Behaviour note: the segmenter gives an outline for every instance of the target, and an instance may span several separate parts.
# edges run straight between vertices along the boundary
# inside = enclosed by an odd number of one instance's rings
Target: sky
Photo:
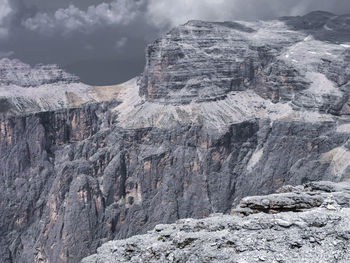
[[[295,16],[318,10],[328,11],[337,14],[350,13],[350,0],[58,0],[0,0],[0,58],[7,57],[19,59],[32,65],[39,63],[50,64],[58,64],[68,71],[76,74],[86,83],[92,85],[107,85],[120,83],[138,75],[144,70],[144,50],[148,44],[173,27],[184,23],[192,19],[198,19],[212,21],[247,20],[271,19],[290,15]]]

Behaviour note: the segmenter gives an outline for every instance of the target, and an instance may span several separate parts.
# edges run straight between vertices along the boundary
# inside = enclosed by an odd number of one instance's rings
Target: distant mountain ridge
[[[24,87],[35,87],[46,84],[58,83],[62,82],[67,83],[74,83],[79,82],[79,78],[71,74],[65,72],[56,65],[37,65],[33,67],[20,61],[16,59],[9,59],[5,58],[0,60],[0,85],[3,86],[10,85],[14,85]]]

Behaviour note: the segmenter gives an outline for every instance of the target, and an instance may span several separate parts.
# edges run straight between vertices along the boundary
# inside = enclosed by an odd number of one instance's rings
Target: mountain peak
[[[321,41],[317,38],[327,31],[324,26],[333,24],[341,18],[336,17],[330,20],[330,13],[315,12],[302,17],[295,17],[282,21],[278,20],[251,22],[209,22],[194,20],[176,28],[149,46],[146,53],[146,67],[140,83],[140,93],[147,101],[168,105],[184,105],[188,104],[224,100],[232,94],[242,94],[249,92],[274,103],[290,104],[296,109],[305,109],[313,111],[331,113],[339,115],[344,104],[344,85],[349,77],[349,50],[346,45]],[[309,30],[294,29],[290,27],[296,21]],[[334,33],[335,36],[347,37],[343,34]],[[324,21],[317,18],[325,17]]]
[[[47,65],[39,64],[33,67],[17,59],[4,58],[0,60],[0,86],[4,86],[13,85],[24,87],[36,87],[41,85],[61,82],[66,83],[75,83],[79,82],[79,78],[62,70],[58,65]]]

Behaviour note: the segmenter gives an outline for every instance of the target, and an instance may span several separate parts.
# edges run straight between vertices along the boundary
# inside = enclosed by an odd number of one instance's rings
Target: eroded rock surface
[[[234,22],[213,23],[200,21],[192,21],[171,31],[162,38],[150,45],[147,50],[147,64],[141,83],[140,93],[146,96],[147,100],[170,104],[184,104],[192,102],[225,100],[230,93],[242,94],[253,89],[256,94],[275,103],[282,102],[288,102],[295,109],[313,108],[314,110],[336,114],[343,114],[342,109],[350,91],[348,83],[349,76],[350,50],[347,42],[350,38],[349,34],[343,34],[349,20],[344,17],[321,13],[312,13],[306,16],[272,21],[232,23]],[[336,42],[329,36],[328,41],[320,41],[317,37],[317,33],[321,34],[323,31],[342,36],[343,42]],[[324,21],[318,26],[318,20]]]
[[[290,22],[304,19],[312,24],[320,20],[335,24],[333,34],[340,34],[337,28],[345,23],[344,17],[332,15],[326,21],[323,13],[315,13],[302,18],[285,18],[273,21],[212,23],[200,21],[192,21],[175,29],[147,48],[147,64],[142,77],[117,86],[90,87],[66,76],[50,83],[42,74],[38,85],[28,84],[27,79],[1,84],[0,93],[0,208],[0,262],[78,262],[106,241],[144,233],[160,223],[172,223],[181,218],[203,218],[213,213],[230,213],[232,206],[248,195],[268,194],[286,184],[295,185],[317,180],[342,181],[350,178],[349,59],[350,45],[346,39],[325,41],[315,34],[325,30],[325,24],[305,29]],[[256,210],[276,212],[283,203],[272,206],[252,200],[241,210],[244,215]],[[288,210],[295,211],[323,202],[316,197],[308,203],[301,200],[300,206],[290,206]],[[295,201],[295,196],[290,193],[284,197],[287,204]],[[335,23],[338,18],[343,22]]]
[[[16,59],[6,59],[0,59],[0,115],[11,117],[14,116],[21,116],[39,112],[60,110],[64,109],[81,107],[88,104],[95,104],[100,102],[116,100],[123,89],[135,81],[134,79],[122,85],[111,86],[107,87],[93,87],[80,82],[78,77],[64,71],[56,65],[37,65],[32,67]]]
[[[39,65],[32,67],[16,59],[13,60],[5,58],[0,60],[0,115],[15,115],[26,114],[35,112],[55,110],[74,106],[78,106],[89,101],[87,94],[83,94],[88,91],[89,87],[81,83],[78,77],[65,72],[56,65]]]
[[[277,194],[244,198],[237,209],[232,210],[234,215],[213,214],[208,218],[199,220],[189,219],[183,219],[171,225],[159,225],[145,235],[135,236],[125,240],[112,241],[105,244],[98,249],[96,254],[84,259],[82,263],[145,262],[226,262],[243,263],[264,262],[313,263],[350,262],[350,183],[335,184],[329,182],[309,183],[299,187],[285,187]],[[247,216],[239,216],[244,208],[252,209],[254,213]],[[268,209],[275,210],[274,214],[262,213]],[[292,208],[298,208],[299,212],[285,212]]]
[[[14,85],[24,87],[35,87],[40,86],[46,84],[50,84],[62,82],[69,83],[75,83],[79,82],[79,78],[62,70],[58,66],[54,65],[38,65],[35,67],[31,67],[31,66],[20,61],[15,59],[13,60],[5,58],[0,60],[0,82],[1,86]]]

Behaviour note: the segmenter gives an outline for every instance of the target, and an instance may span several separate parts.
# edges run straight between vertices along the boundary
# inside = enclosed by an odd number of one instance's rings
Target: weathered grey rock
[[[9,116],[18,115],[22,115],[35,112],[58,110],[64,108],[81,106],[79,105],[92,101],[87,94],[91,88],[84,84],[80,83],[79,78],[71,74],[65,72],[56,65],[39,65],[32,67],[16,59],[13,60],[5,58],[0,60],[0,114]]]
[[[303,16],[291,17],[287,17],[280,19],[287,23],[292,29],[297,30],[303,31],[312,34],[316,38],[325,41],[337,43],[348,42],[350,35],[349,28],[350,30],[350,23],[348,19],[348,15],[337,16],[331,13],[322,11],[316,11]]]
[[[317,12],[301,17],[285,18],[279,21],[231,23],[233,22],[215,23],[199,21],[192,21],[171,31],[162,38],[156,41],[149,46],[146,53],[147,64],[141,82],[140,93],[146,96],[147,100],[162,103],[184,104],[196,101],[224,100],[230,92],[252,90],[257,94],[275,103],[280,102],[290,102],[297,109],[310,108],[317,111],[328,112],[335,114],[347,114],[347,110],[342,109],[350,91],[348,81],[350,74],[350,49],[346,43],[350,41],[350,35],[347,30],[348,16],[338,17],[328,13]],[[342,42],[318,41],[319,33],[324,35],[323,40],[333,40],[332,36],[326,33],[331,31],[333,35],[341,36]]]
[[[181,218],[202,218],[214,213],[230,213],[232,206],[245,196],[270,193],[284,185],[296,185],[318,180],[343,181],[350,178],[350,145],[348,44],[322,41],[303,29],[295,29],[285,21],[277,20],[264,22],[214,23],[193,21],[176,29],[149,47],[145,72],[137,85],[135,79],[121,85],[108,87],[89,87],[85,85],[76,90],[80,83],[60,82],[33,87],[6,85],[0,87],[0,96],[16,105],[18,100],[34,101],[34,109],[27,103],[24,111],[4,109],[0,119],[0,257],[1,262],[78,262],[106,241],[144,233],[160,223],[172,223]],[[304,209],[324,201],[320,195],[311,200],[301,198],[298,206],[292,203],[299,199],[293,194],[287,192],[284,201],[272,206],[269,201],[262,209],[259,200],[252,199],[243,210],[248,214],[257,210],[278,210],[288,205],[293,210]],[[48,107],[42,107],[38,102],[48,102],[47,97],[53,87],[60,90],[52,97]],[[345,203],[349,200],[340,194],[337,201]],[[178,241],[182,248],[189,241]],[[15,91],[22,96],[10,96]],[[175,56],[182,52],[185,56]]]
[[[38,65],[31,67],[30,65],[23,63],[16,59],[0,59],[0,115],[11,117],[12,116],[22,116],[39,112],[60,110],[64,109],[81,107],[88,104],[117,100],[122,89],[136,81],[134,79],[121,85],[105,87],[93,87],[80,82],[79,78],[62,70],[56,65]]]
[[[238,213],[242,211],[244,215],[251,213],[261,212],[272,213],[286,212],[288,211],[299,212],[324,205],[333,205],[333,203],[340,205],[345,208],[350,208],[350,184],[346,183],[339,184],[328,182],[312,182],[299,187],[285,186],[279,189],[277,194],[272,194],[265,197],[257,196],[244,197],[240,202],[239,208],[233,212]]]
[[[8,85],[6,86],[13,85],[24,87],[35,87],[40,86],[44,84],[49,84],[61,82],[68,83],[75,83],[79,82],[79,78],[69,73],[65,72],[56,65],[38,65],[33,67],[20,61],[15,59],[13,60],[5,58],[0,60],[0,86]]]
[[[128,239],[108,242],[99,248],[96,254],[82,260],[83,263],[146,262],[247,262],[268,262],[309,263],[348,262],[350,258],[350,215],[349,202],[345,205],[334,196],[341,196],[349,201],[350,193],[350,183],[335,184],[326,182],[305,185],[296,191],[265,196],[244,198],[241,203],[240,207],[250,206],[254,209],[262,204],[269,203],[275,209],[273,203],[281,203],[275,215],[262,213],[241,217],[230,215],[215,214],[208,218],[200,220],[188,219],[183,219],[172,225],[159,225],[145,235],[135,236]],[[307,204],[302,212],[282,212],[294,207],[299,207],[301,203]],[[286,196],[293,196],[300,198],[290,199],[289,203],[285,203]],[[313,203],[316,198],[321,203]]]

